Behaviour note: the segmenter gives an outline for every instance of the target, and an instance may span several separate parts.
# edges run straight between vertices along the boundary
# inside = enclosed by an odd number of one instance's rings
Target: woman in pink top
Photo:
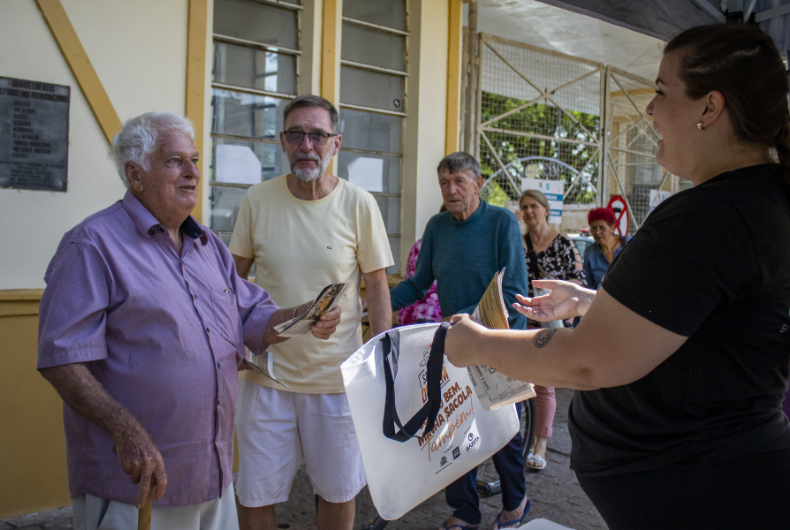
[[[442,316],[437,294],[437,283],[434,281],[425,297],[411,305],[398,310],[398,321],[400,325],[407,325],[424,322],[437,322],[441,320]],[[408,278],[415,274],[417,257],[418,257],[421,246],[422,239],[418,239],[413,246],[408,257],[406,271],[404,279]]]

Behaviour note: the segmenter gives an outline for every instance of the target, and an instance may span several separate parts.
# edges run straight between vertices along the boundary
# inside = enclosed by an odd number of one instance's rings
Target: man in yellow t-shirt
[[[338,132],[338,114],[331,102],[308,94],[293,99],[283,110],[282,149],[290,161],[291,173],[250,187],[242,201],[230,246],[239,275],[246,278],[254,261],[256,267],[255,282],[266,290],[279,306],[288,307],[316,297],[327,284],[345,282],[352,284],[340,300],[341,320],[334,335],[324,342],[309,336],[298,336],[269,348],[268,360],[276,378],[286,384],[287,388],[249,370],[240,374],[236,421],[240,465],[237,489],[241,527],[262,530],[275,529],[274,504],[286,501],[303,453],[307,471],[319,500],[317,528],[353,528],[354,498],[367,482],[339,368],[340,364],[362,345],[360,322],[362,310],[359,294],[360,275],[365,279],[369,318],[374,336],[391,327],[391,307],[385,269],[394,263],[381,214],[373,196],[359,187],[328,173],[327,167],[340,148],[342,137]],[[308,304],[299,307],[294,316],[307,312]]]

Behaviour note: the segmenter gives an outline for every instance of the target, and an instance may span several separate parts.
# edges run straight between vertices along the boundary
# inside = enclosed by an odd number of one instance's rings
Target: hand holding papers
[[[307,312],[290,320],[275,326],[274,330],[282,337],[292,337],[300,335],[305,335],[311,333],[311,327],[323,315],[334,309],[350,285],[349,283],[335,283],[325,287],[307,311]]]
[[[512,379],[498,372],[487,366],[481,364],[466,368],[476,394],[485,410],[491,410],[536,396],[532,384]],[[508,320],[508,314],[502,292],[502,281],[505,271],[504,269],[495,275],[470,319],[490,329],[509,329]]]

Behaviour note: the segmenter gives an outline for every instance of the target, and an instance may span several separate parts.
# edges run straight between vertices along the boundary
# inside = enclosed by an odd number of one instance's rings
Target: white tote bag
[[[398,518],[484,461],[508,443],[518,433],[519,421],[514,404],[490,411],[484,410],[474,392],[466,369],[455,367],[444,358],[444,337],[449,324],[426,324],[393,329],[372,339],[340,366],[373,502],[382,518],[390,520]]]

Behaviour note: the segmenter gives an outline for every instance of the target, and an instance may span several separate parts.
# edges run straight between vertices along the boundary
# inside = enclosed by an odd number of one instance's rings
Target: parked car
[[[580,234],[568,234],[568,236],[572,241],[575,245],[579,252],[582,258],[588,245],[594,243],[593,238],[588,235]]]

